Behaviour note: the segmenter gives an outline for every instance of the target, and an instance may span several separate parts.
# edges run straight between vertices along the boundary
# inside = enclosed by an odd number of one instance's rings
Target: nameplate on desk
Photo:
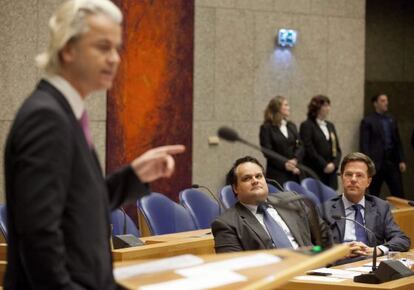
[[[143,242],[138,238],[133,235],[129,234],[124,234],[126,235],[116,235],[112,237],[113,248],[116,249],[120,249],[124,248],[135,247],[144,245],[144,242]]]

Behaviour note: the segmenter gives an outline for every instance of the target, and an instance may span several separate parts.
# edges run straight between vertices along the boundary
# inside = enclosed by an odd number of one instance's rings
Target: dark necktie
[[[363,227],[356,223],[355,224],[355,233],[357,241],[360,241],[367,245],[368,245],[368,240],[366,231]],[[355,212],[355,216],[354,220],[359,223],[363,225],[364,225],[364,222],[361,210],[363,207],[362,205],[358,204],[357,204],[352,205],[352,206]]]
[[[85,138],[88,144],[91,149],[93,148],[93,144],[91,132],[90,133],[89,120],[88,115],[86,110],[85,109],[79,121],[81,125]]]
[[[273,218],[269,213],[267,209],[269,208],[268,204],[264,203],[262,203],[258,205],[258,207],[257,212],[263,214],[264,219],[264,223],[276,248],[292,248],[292,245],[283,229]]]

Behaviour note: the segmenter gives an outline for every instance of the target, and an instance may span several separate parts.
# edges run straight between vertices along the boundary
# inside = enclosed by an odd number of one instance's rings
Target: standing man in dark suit
[[[109,212],[124,202],[134,200],[147,192],[146,183],[173,174],[174,160],[171,155],[183,151],[184,147],[180,145],[159,147],[148,151],[114,174],[104,178],[95,152],[84,106],[84,99],[94,91],[110,89],[120,61],[118,50],[121,44],[121,27],[122,13],[110,0],[70,0],[61,5],[49,22],[51,39],[47,51],[38,58],[39,65],[48,73],[23,104],[17,114],[8,136],[5,154],[5,169],[8,229],[7,269],[4,282],[4,289],[53,289],[87,289],[104,290],[117,289],[112,272],[112,260],[109,240],[110,236]]]
[[[374,95],[371,100],[375,110],[375,112],[369,115],[362,120],[360,127],[360,148],[361,152],[369,156],[374,162],[376,167],[377,173],[373,178],[372,182],[369,188],[369,192],[376,196],[380,195],[382,183],[385,181],[391,194],[400,197],[404,197],[401,173],[405,172],[406,166],[404,154],[397,123],[394,118],[388,114],[388,96],[384,94]]]
[[[263,168],[257,159],[247,156],[236,160],[227,177],[228,182],[232,187],[239,201],[215,220],[212,224],[212,230],[215,241],[215,248],[217,253],[276,248],[294,248],[312,245],[315,241],[315,237],[312,232],[308,213],[302,202],[297,201],[290,204],[299,211],[286,209],[278,206],[278,202],[294,197],[296,194],[288,192],[281,192],[274,196],[269,196]],[[327,225],[320,219],[319,224],[322,234],[322,244],[331,245],[331,237]],[[269,223],[274,225],[276,222],[276,231]]]
[[[299,182],[300,171],[296,164],[303,162],[302,160],[304,153],[303,147],[299,139],[299,136],[296,125],[292,122],[288,120],[290,113],[290,108],[286,98],[282,96],[276,96],[275,98],[271,99],[264,113],[264,121],[260,128],[260,142],[261,146],[271,150],[287,158],[286,162],[274,159],[270,156],[265,155],[267,160],[266,171],[266,177],[276,180],[279,184],[283,185],[287,181],[294,181]]]
[[[349,242],[354,256],[359,255],[367,256],[372,254],[374,245],[378,245],[377,251],[378,255],[386,254],[390,251],[408,251],[410,248],[410,240],[400,229],[393,219],[389,204],[385,201],[379,198],[365,193],[375,173],[375,166],[372,160],[367,156],[361,153],[357,152],[348,154],[341,163],[341,177],[344,189],[344,193],[325,202],[324,204],[326,216],[324,218],[331,228],[333,238],[335,243]],[[336,220],[332,217],[335,215],[348,218],[362,224],[375,233],[375,237],[360,226],[351,221],[343,219]]]
[[[337,175],[337,171],[341,158],[341,151],[338,138],[334,124],[326,120],[327,117],[330,111],[330,101],[328,97],[321,95],[317,95],[312,98],[308,106],[307,120],[302,123],[300,127],[300,134],[305,150],[304,164],[313,169],[317,174],[323,183],[336,190],[338,188]]]

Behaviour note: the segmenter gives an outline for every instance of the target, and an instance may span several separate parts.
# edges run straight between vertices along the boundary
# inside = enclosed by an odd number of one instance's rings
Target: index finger
[[[176,145],[167,145],[154,148],[152,149],[157,152],[155,153],[176,154],[183,153],[185,150],[186,149],[184,145],[178,144]]]

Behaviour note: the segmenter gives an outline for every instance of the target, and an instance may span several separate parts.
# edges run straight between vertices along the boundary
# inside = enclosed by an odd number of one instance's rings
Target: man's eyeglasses
[[[343,175],[343,176],[345,179],[350,180],[355,176],[356,180],[359,180],[357,181],[367,178],[367,176],[365,174],[361,173],[345,172]]]

